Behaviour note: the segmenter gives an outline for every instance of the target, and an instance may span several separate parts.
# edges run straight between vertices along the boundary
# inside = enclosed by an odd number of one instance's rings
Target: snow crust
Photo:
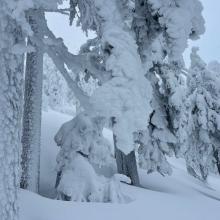
[[[76,219],[83,220],[104,220],[102,219],[110,220],[114,219],[117,220],[123,219],[130,220],[136,219],[141,220],[146,220],[146,214],[149,219],[159,220],[163,219],[168,220],[205,220],[209,219],[214,220],[219,220],[220,216],[219,210],[220,192],[220,178],[214,175],[210,175],[207,184],[205,184],[187,174],[184,160],[178,160],[171,158],[169,161],[173,168],[173,175],[164,177],[157,173],[148,174],[143,170],[139,170],[140,177],[143,188],[138,188],[126,185],[122,186],[123,191],[136,199],[128,204],[91,203],[69,202],[48,199],[27,191],[21,190],[19,200],[21,208],[20,219],[25,220],[59,220],[63,219],[68,220]],[[44,195],[48,195],[54,188],[55,174],[54,170],[56,153],[58,149],[53,141],[53,137],[60,125],[65,121],[69,119],[69,116],[51,111],[43,114],[42,129],[43,127],[42,138],[42,146],[41,177],[41,191],[45,190]],[[111,143],[112,134],[105,130],[105,135]]]

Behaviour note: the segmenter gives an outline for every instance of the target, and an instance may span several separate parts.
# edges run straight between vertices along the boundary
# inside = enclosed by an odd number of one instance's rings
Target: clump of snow
[[[72,201],[85,202],[103,202],[124,203],[129,201],[127,196],[122,193],[121,189],[121,185],[120,180],[125,181],[129,183],[130,181],[125,178],[117,178],[117,174],[110,178],[106,178],[103,176],[98,176],[95,171],[90,162],[85,158],[79,154],[76,154],[71,160],[69,164],[62,169],[62,176],[59,184],[57,188],[59,193],[57,198],[62,198],[62,194],[68,196]]]
[[[107,166],[112,166],[113,162],[112,150],[109,141],[103,137],[102,131],[105,123],[105,119],[101,117],[91,118],[86,112],[82,112],[73,119],[65,123],[58,132],[55,137],[56,144],[61,147],[60,151],[57,157],[57,172],[61,174],[57,178],[57,184],[58,198],[65,199],[63,198],[68,198],[68,200],[86,202],[84,201],[93,202],[117,202],[121,203],[127,201],[128,197],[121,192],[120,185],[120,180],[113,175],[112,177],[108,178],[96,173],[96,169],[94,169],[93,164],[100,166],[98,167]]]
[[[116,136],[117,146],[122,151],[127,154],[134,149],[133,138],[133,133],[138,130],[145,129],[151,109],[150,107],[151,87],[144,75],[145,74],[140,57],[137,51],[137,46],[135,40],[129,31],[127,25],[122,18],[122,13],[120,10],[120,3],[114,0],[113,1],[95,0],[94,3],[98,9],[96,13],[103,21],[100,23],[99,32],[101,40],[101,44],[106,57],[105,63],[106,65],[106,70],[112,73],[112,79],[105,83],[95,91],[90,100],[94,114],[98,114],[107,118],[115,118],[115,122],[113,127],[113,131]]]
[[[198,39],[200,35],[204,33],[205,29],[204,24],[204,20],[201,13],[203,9],[201,2],[197,0],[179,0],[175,1],[171,0],[150,0],[151,5],[154,10],[154,14],[159,14],[159,21],[162,27],[164,27],[166,32],[167,38],[168,53],[170,60],[178,61],[182,56],[182,54],[187,46],[188,38],[194,39]]]

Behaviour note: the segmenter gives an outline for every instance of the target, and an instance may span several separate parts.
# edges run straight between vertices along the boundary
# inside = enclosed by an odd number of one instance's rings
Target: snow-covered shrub
[[[86,113],[82,112],[73,119],[62,126],[55,137],[56,144],[61,147],[60,151],[57,157],[57,167],[58,177],[57,184],[58,198],[67,200],[95,202],[127,202],[127,197],[121,192],[120,185],[120,180],[114,176],[110,178],[105,177],[98,174],[93,167],[93,163],[99,166],[111,166],[113,159],[110,143],[103,137],[102,132],[105,123],[105,119],[100,117],[92,118]]]
[[[58,199],[62,199],[74,201],[85,202],[110,202],[123,203],[129,201],[129,197],[124,194],[121,189],[121,185],[120,181],[125,181],[125,179],[127,183],[130,183],[129,179],[124,177],[119,176],[119,179],[117,174],[113,175],[110,179],[103,176],[98,175],[95,171],[92,165],[88,159],[78,153],[77,153],[71,158],[71,162],[68,165],[63,167],[61,177],[59,184],[57,188],[58,194]]]

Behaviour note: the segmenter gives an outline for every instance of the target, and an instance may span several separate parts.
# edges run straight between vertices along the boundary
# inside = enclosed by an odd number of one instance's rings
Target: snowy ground
[[[51,199],[55,197],[54,185],[56,176],[55,167],[56,162],[55,160],[58,149],[53,141],[53,137],[62,123],[70,119],[70,117],[62,114],[50,111],[50,112],[43,112],[42,135],[41,179],[41,183],[40,190],[41,196],[22,190],[20,195],[21,213],[20,219],[23,220],[120,220],[173,220],[220,220],[220,177],[214,176],[210,176],[206,185],[189,176],[186,172],[184,164],[182,160],[169,159],[173,167],[173,175],[170,177],[163,177],[156,173],[148,175],[142,170],[140,170],[141,181],[143,188],[138,188],[127,185],[123,185],[123,190],[135,199],[129,204],[118,205],[120,204],[94,203],[83,203],[65,202]],[[112,134],[106,129],[105,134],[109,138]],[[44,197],[49,197],[50,199]]]

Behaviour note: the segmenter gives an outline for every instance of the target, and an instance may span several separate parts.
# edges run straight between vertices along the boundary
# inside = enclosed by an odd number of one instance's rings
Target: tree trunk
[[[27,189],[34,192],[39,192],[40,164],[40,149],[41,127],[41,118],[42,96],[43,65],[43,50],[32,43],[29,38],[28,44],[35,48],[35,51],[27,54],[26,62],[25,83],[24,105],[23,122],[22,145],[22,167],[21,184],[20,182],[21,188]],[[28,19],[35,37],[39,39],[43,37],[42,33],[37,29],[36,19],[44,16],[43,12],[39,10],[30,10],[28,13]]]
[[[219,175],[220,173],[220,156],[218,150],[214,150],[214,154],[213,155],[216,161],[216,165],[218,170]]]
[[[121,150],[117,148],[117,138],[115,134],[114,133],[113,138],[114,142],[115,154],[116,161],[118,173],[123,174],[127,176],[131,179],[131,184],[136,186],[140,186],[139,176],[137,168],[136,156],[135,155],[135,150],[131,151],[128,155],[124,154]],[[115,124],[115,120],[113,118],[113,125]]]
[[[18,205],[17,198],[18,200],[19,177],[20,152],[21,146],[21,137],[20,133],[21,129],[22,105],[23,77],[23,54],[17,54],[11,48],[17,44],[21,45],[24,41],[21,29],[19,28],[14,20],[10,19],[8,14],[4,17],[4,11],[3,14],[3,20],[0,19],[0,66],[0,74],[1,78],[0,85],[0,220],[18,220]],[[7,28],[3,29],[6,23]]]

